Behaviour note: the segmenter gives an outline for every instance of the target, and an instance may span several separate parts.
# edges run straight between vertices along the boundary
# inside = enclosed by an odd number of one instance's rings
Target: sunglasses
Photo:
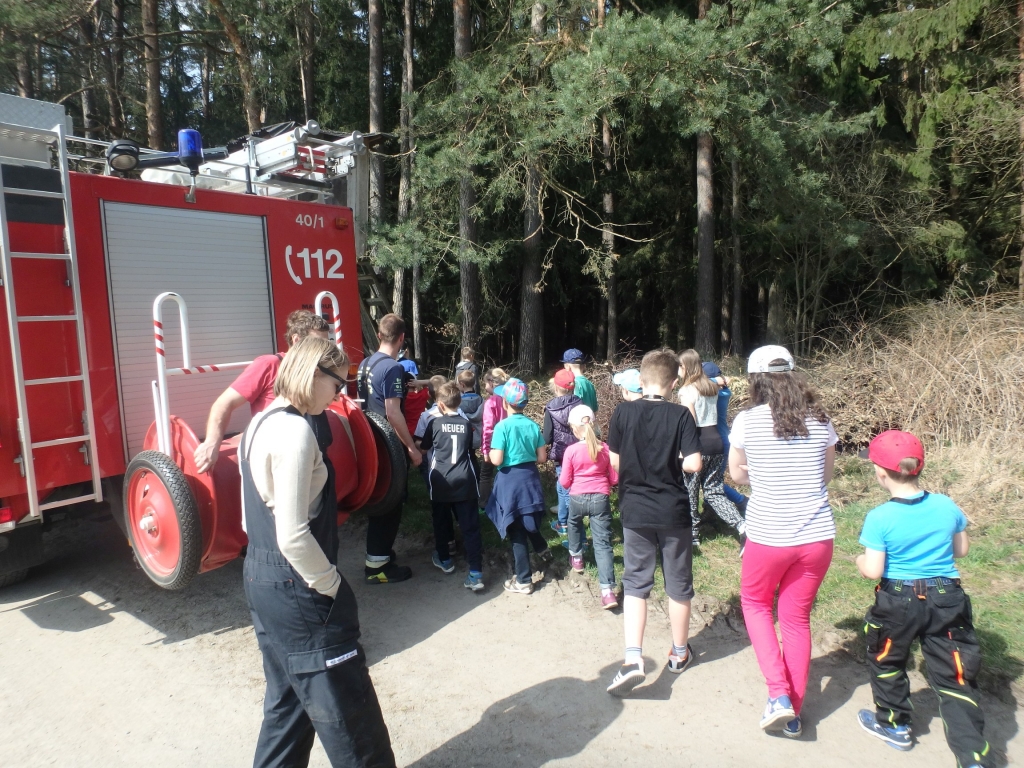
[[[339,395],[346,383],[343,379],[331,371],[317,364],[317,368],[321,373],[334,379],[338,382],[335,386],[335,396]]]

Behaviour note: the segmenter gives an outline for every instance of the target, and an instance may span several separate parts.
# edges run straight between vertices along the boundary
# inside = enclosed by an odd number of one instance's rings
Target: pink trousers
[[[833,551],[833,540],[828,540],[804,545],[788,547],[772,547],[748,542],[743,556],[741,582],[741,600],[745,624],[761,670],[767,682],[770,698],[789,695],[797,715],[801,710],[808,680],[811,652],[809,615],[818,590],[830,565]],[[773,619],[773,604],[778,590],[778,621],[781,634],[781,647]]]

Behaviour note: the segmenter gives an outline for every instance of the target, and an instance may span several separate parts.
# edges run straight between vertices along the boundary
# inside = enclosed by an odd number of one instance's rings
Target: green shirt
[[[598,409],[598,401],[596,391],[589,379],[582,375],[575,375],[574,394],[582,400],[584,404],[591,408],[596,415]]]
[[[537,461],[536,451],[545,445],[540,427],[534,422],[523,414],[513,414],[495,425],[490,444],[491,449],[503,451],[503,461],[499,468],[504,468]]]

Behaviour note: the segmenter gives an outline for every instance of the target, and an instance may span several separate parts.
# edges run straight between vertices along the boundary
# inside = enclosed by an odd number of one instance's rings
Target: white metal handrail
[[[338,300],[332,292],[328,291],[321,291],[316,297],[314,306],[316,315],[323,316],[323,302],[325,298],[330,300],[332,307],[332,324],[335,344],[340,348],[342,347],[342,336],[341,323]]]
[[[187,304],[182,296],[173,292],[165,292],[158,295],[154,301],[153,310],[154,335],[157,366],[157,379],[152,383],[155,417],[159,450],[172,458],[170,439],[169,399],[166,380],[168,376],[210,373],[243,368],[249,365],[252,361],[247,361],[201,366],[191,366]],[[162,304],[168,299],[173,300],[178,306],[183,358],[183,367],[167,369],[166,364]]]

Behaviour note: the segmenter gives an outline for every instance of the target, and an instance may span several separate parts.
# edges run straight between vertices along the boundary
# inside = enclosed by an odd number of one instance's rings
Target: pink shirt
[[[481,447],[484,456],[487,456],[491,445],[491,439],[495,425],[506,417],[503,398],[496,395],[491,395],[487,400],[484,405],[482,420],[482,436]]]
[[[277,374],[281,364],[282,358],[276,354],[257,357],[232,383],[231,387],[249,402],[252,416],[263,411],[275,398],[273,390]]]
[[[609,495],[611,486],[618,483],[618,474],[611,465],[608,446],[603,442],[596,461],[591,460],[587,445],[583,440],[568,447],[563,456],[559,481],[561,485],[569,490],[571,495],[596,494]]]

